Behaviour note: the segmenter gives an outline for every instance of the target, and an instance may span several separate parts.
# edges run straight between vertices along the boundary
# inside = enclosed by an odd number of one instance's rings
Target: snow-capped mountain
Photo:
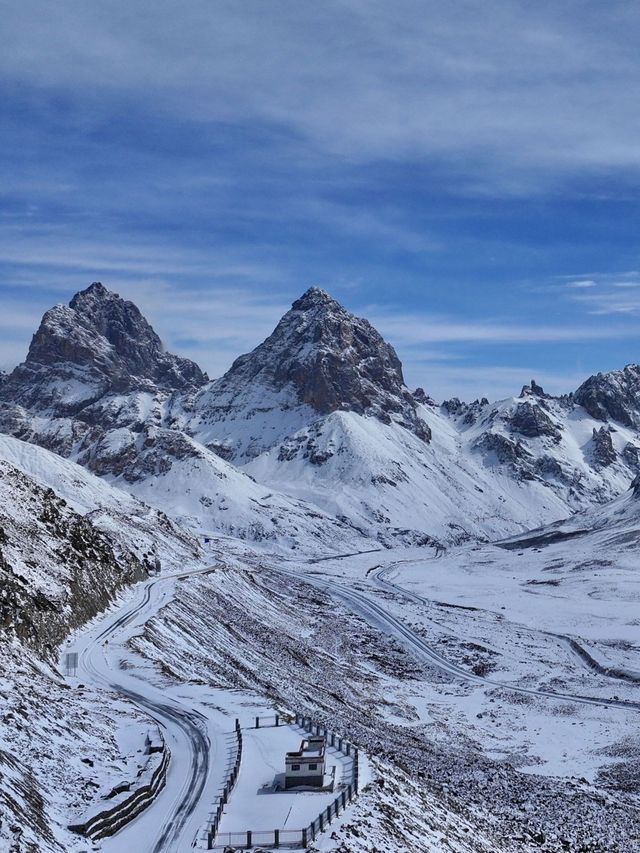
[[[313,287],[294,303],[270,336],[252,352],[239,357],[223,377],[202,389],[193,399],[194,416],[189,420],[189,428],[204,443],[211,444],[221,455],[239,462],[250,460],[291,434],[292,427],[305,425],[317,418],[336,412],[353,412],[386,424],[398,424],[425,442],[431,439],[430,429],[417,414],[417,403],[404,382],[401,363],[395,351],[368,322],[349,313],[325,291]]]
[[[627,405],[627,424],[611,419],[604,422],[578,403],[582,390],[594,380],[607,382],[607,375],[589,379],[575,394],[552,398],[534,381],[522,389],[520,396],[492,404],[485,400],[467,406],[455,400],[444,403],[442,408],[455,422],[472,453],[481,457],[484,465],[490,467],[496,472],[507,472],[519,482],[540,483],[562,499],[567,508],[567,513],[609,500],[623,492],[639,470],[640,435],[630,420],[639,413]],[[621,405],[621,400],[610,399],[611,406]]]
[[[188,404],[187,393],[207,380],[196,364],[166,352],[154,331],[133,304],[124,300],[97,282],[71,299],[70,306],[58,305],[46,313],[33,339],[25,362],[14,370],[0,389],[0,429],[21,439],[56,451],[175,517],[185,518],[197,528],[294,548],[303,538],[327,548],[333,542],[358,541],[359,533],[318,509],[262,486],[176,426],[174,411],[182,414]]]
[[[468,405],[454,398],[438,406],[420,389],[412,393],[405,383],[397,353],[366,320],[355,317],[323,290],[312,288],[293,304],[269,337],[252,352],[238,358],[224,377],[210,382],[194,363],[165,352],[156,333],[133,305],[97,283],[46,313],[23,363],[0,384],[0,430],[56,451],[175,517],[187,518],[196,527],[292,548],[311,540],[319,547],[342,547],[364,535],[385,543],[443,541],[502,536],[567,517],[569,513],[622,494],[640,468],[640,367],[589,378],[576,393],[554,399],[533,381],[518,396],[493,404],[485,399]]]

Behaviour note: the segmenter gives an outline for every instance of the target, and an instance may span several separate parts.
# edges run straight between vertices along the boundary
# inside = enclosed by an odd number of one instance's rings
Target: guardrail
[[[224,807],[227,804],[229,796],[235,786],[240,768],[242,756],[242,734],[239,719],[235,719],[235,734],[237,747],[235,761],[227,778],[212,821],[207,831],[207,849],[213,849],[220,821],[223,813]]]
[[[296,713],[294,719],[296,725],[311,734],[325,737],[328,744],[352,759],[351,772],[351,779],[338,794],[331,804],[322,810],[314,820],[305,828],[296,830],[277,829],[264,831],[249,830],[241,832],[223,833],[217,832],[222,814],[222,806],[219,806],[215,821],[215,829],[209,830],[207,849],[217,849],[229,847],[239,849],[249,849],[255,846],[266,848],[296,848],[305,847],[329,826],[347,807],[357,797],[359,789],[359,753],[358,748],[326,727],[313,721],[310,717]],[[275,726],[284,718],[275,716]],[[256,720],[256,728],[260,728],[260,721]],[[236,719],[237,732],[240,725]],[[239,759],[237,763],[239,769]]]
[[[84,822],[69,825],[69,829],[86,837],[96,840],[112,836],[145,810],[154,800],[166,783],[166,776],[170,758],[170,751],[165,744],[161,762],[153,773],[149,782],[133,791],[130,795],[109,808],[104,809]]]

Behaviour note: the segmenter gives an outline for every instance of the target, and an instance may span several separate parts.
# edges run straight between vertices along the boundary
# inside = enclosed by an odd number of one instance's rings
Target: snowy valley
[[[301,848],[346,853],[389,851],[632,853],[639,850],[640,598],[640,366],[597,375],[563,396],[550,396],[533,380],[506,401],[434,401],[425,390],[406,387],[399,357],[375,329],[317,287],[306,290],[257,349],[238,358],[224,376],[211,381],[195,363],[169,353],[137,307],[97,282],[44,315],[24,362],[0,382],[0,657],[0,849],[10,851],[186,851],[215,845],[214,814],[222,808],[229,826],[268,832],[279,827],[252,824],[270,813],[263,795],[251,796],[279,770],[253,730],[255,717],[281,716],[299,741],[296,713],[353,743],[361,755],[358,796]],[[86,837],[77,825],[136,791],[156,771],[163,778],[148,802],[107,837]],[[238,765],[243,781],[221,801],[236,758],[238,729],[247,745]],[[318,794],[307,795],[306,805],[292,820],[314,822]]]

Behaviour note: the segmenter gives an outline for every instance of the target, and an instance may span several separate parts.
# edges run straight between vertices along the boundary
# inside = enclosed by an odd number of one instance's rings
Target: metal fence
[[[218,801],[217,808],[207,832],[207,849],[212,849],[219,844],[215,844],[218,827],[223,813],[224,807],[227,803],[231,792],[235,786],[239,772],[242,758],[242,733],[239,721],[236,718],[234,731],[237,745],[235,761],[227,778],[223,789]]]
[[[331,731],[327,727],[315,722],[309,717],[296,713],[294,719],[296,725],[311,734],[325,737],[328,744],[352,759],[351,772],[351,779],[338,794],[331,804],[322,810],[317,817],[305,828],[298,830],[277,829],[264,831],[249,830],[241,832],[227,833],[218,833],[217,830],[228,796],[219,804],[214,823],[208,831],[207,849],[249,849],[255,846],[266,848],[294,848],[305,847],[330,825],[358,795],[359,779],[359,749],[342,737]],[[239,770],[242,746],[242,737],[238,722],[236,719],[236,731],[239,738],[239,746],[236,764]],[[282,718],[276,716],[270,725],[278,725]],[[234,780],[229,790],[234,786],[237,775],[237,770],[229,777]],[[257,720],[256,728],[260,727],[262,720]]]

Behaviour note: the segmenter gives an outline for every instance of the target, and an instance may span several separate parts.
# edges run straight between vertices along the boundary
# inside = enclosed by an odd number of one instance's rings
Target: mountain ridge
[[[74,296],[68,306],[56,306],[45,314],[25,360],[0,385],[0,431],[48,448],[195,525],[293,548],[300,539],[294,528],[309,531],[331,522],[342,536],[370,536],[385,544],[397,540],[414,542],[502,536],[531,524],[548,523],[621,494],[640,471],[640,414],[639,367],[590,377],[575,393],[554,398],[533,380],[515,397],[492,404],[486,398],[467,405],[454,398],[438,406],[422,389],[407,389],[398,355],[367,320],[354,316],[322,288],[310,288],[292,304],[268,337],[251,352],[238,357],[224,376],[210,381],[194,362],[166,353],[157,334],[135,306],[97,282]],[[330,539],[318,530],[318,545]]]

